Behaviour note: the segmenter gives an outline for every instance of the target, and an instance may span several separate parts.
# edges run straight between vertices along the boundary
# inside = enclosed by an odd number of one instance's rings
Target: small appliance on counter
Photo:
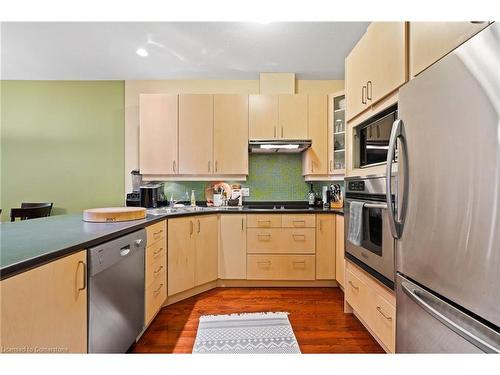
[[[164,183],[149,183],[141,185],[140,190],[140,206],[147,208],[155,208],[168,205],[164,192]]]
[[[142,184],[142,176],[139,171],[139,170],[136,169],[131,171],[132,187],[132,191],[131,193],[127,193],[126,200],[126,206],[131,207],[140,207],[140,187]]]

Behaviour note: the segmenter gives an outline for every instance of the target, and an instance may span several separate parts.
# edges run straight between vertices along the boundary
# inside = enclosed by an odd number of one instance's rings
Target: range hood
[[[254,153],[263,153],[267,154],[276,153],[300,153],[304,151],[310,147],[312,143],[311,140],[279,140],[249,140],[249,152]]]

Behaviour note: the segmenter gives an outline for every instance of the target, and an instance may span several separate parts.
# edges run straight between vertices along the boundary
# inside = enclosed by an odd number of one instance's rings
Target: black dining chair
[[[50,216],[53,204],[54,203],[27,203],[23,202],[21,205],[21,208],[12,208],[10,213],[11,221],[12,223],[17,219],[24,220],[45,217]]]

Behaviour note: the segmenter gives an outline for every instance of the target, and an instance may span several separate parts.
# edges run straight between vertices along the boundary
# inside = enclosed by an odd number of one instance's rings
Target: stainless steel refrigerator
[[[427,353],[500,352],[500,24],[494,23],[406,84],[399,92],[399,119],[393,125],[389,150],[390,155],[396,143],[398,151],[398,202],[392,213],[391,229],[396,241],[397,294],[396,351],[400,353]]]

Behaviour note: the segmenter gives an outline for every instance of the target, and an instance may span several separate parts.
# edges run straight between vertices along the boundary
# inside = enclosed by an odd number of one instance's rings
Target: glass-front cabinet
[[[329,95],[329,109],[328,140],[329,174],[334,175],[341,175],[345,174],[345,98],[344,91]]]

